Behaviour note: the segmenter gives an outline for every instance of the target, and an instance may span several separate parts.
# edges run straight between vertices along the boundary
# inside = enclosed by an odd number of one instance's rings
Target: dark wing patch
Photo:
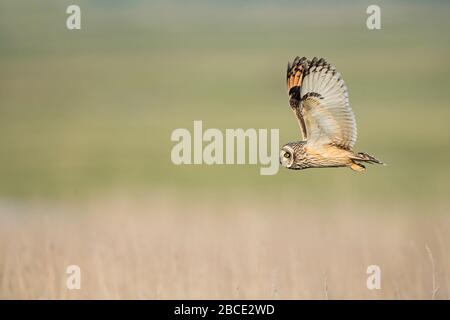
[[[289,103],[295,115],[298,120],[304,139],[308,138],[304,119],[303,118],[301,107],[301,86],[305,71],[308,70],[308,66],[309,62],[305,56],[301,58],[297,56],[292,63],[292,64],[288,62],[287,71],[287,79],[286,77],[289,99]]]

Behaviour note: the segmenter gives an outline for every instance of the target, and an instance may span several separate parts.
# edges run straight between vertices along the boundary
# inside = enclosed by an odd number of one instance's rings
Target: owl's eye
[[[290,158],[291,155],[289,155],[291,154],[286,152],[284,155],[285,158]]]

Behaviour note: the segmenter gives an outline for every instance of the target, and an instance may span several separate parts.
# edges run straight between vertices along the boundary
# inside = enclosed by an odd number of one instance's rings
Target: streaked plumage
[[[365,167],[361,162],[382,164],[379,160],[365,153],[354,153],[353,150],[357,137],[356,121],[349,103],[347,88],[341,76],[332,65],[326,62],[323,58],[319,59],[315,57],[311,60],[296,57],[292,64],[288,63],[287,74],[287,83],[290,105],[298,121],[303,137],[303,141],[292,142],[283,146],[280,155],[280,164],[290,169],[298,169],[329,167],[348,167],[356,171],[364,171]]]

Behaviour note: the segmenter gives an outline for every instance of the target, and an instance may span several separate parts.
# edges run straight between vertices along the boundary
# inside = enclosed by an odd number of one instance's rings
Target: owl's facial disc
[[[281,151],[280,154],[280,164],[284,167],[288,168],[292,167],[292,166],[294,162],[294,150],[289,146],[284,146]]]

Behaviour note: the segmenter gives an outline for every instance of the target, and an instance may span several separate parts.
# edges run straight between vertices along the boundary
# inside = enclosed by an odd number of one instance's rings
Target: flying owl
[[[290,142],[283,146],[280,155],[280,162],[283,167],[296,170],[311,168],[336,167],[348,167],[355,171],[361,172],[365,170],[365,166],[361,163],[384,164],[374,157],[362,152],[358,153],[352,152],[357,138],[357,133],[355,117],[350,107],[347,88],[341,76],[332,66],[322,58],[318,60],[315,56],[312,60],[296,57],[292,64],[288,62],[287,73],[287,86],[290,105],[298,121],[303,137],[303,141]]]

